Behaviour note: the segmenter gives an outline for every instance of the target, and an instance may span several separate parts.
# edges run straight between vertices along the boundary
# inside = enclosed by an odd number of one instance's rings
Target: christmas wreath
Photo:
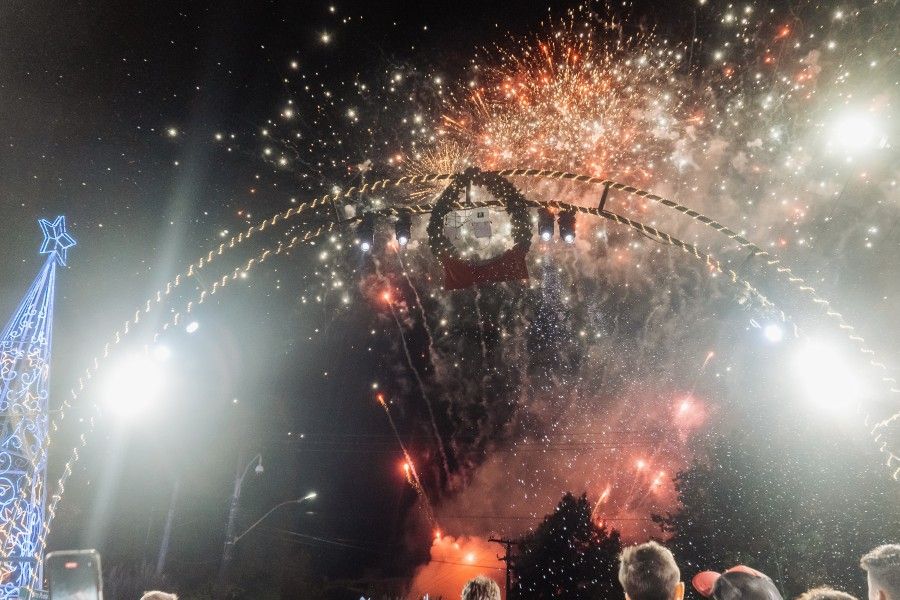
[[[526,199],[508,180],[494,173],[486,173],[476,169],[470,169],[455,176],[438,198],[432,211],[427,230],[429,247],[445,269],[445,289],[460,289],[479,283],[528,279],[525,257],[530,247],[532,231]],[[458,251],[444,232],[444,219],[452,210],[459,197],[469,185],[484,187],[497,199],[503,202],[512,224],[513,248],[496,257],[483,261],[466,261],[461,259]]]

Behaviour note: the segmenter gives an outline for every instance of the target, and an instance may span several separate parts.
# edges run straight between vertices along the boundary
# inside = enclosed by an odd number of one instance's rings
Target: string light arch
[[[427,184],[438,184],[453,179],[453,173],[419,175],[379,180],[302,202],[261,221],[232,237],[190,264],[149,298],[116,330],[99,355],[95,356],[62,405],[51,425],[51,432],[57,432],[68,410],[86,388],[110,354],[153,309],[164,306],[182,284],[222,257],[268,229],[275,228],[318,208],[331,208],[336,201],[392,189]],[[645,199],[678,212],[724,236],[754,257],[762,259],[778,279],[786,283],[814,308],[827,316],[877,371],[888,392],[895,398],[900,394],[896,379],[856,330],[820,293],[772,253],[758,246],[730,228],[694,209],[648,191],[611,179],[556,170],[516,168],[483,173],[504,177],[574,182],[604,188],[604,200],[609,189]],[[683,251],[706,263],[712,270],[722,273],[759,301],[761,305],[776,311],[783,322],[791,324],[797,334],[797,327],[784,311],[779,309],[748,281],[710,255],[702,252],[695,246],[639,221],[603,209],[576,205],[558,201],[539,201],[527,199],[528,206],[552,208],[597,216],[623,225]],[[214,282],[211,291],[204,290],[181,311],[177,311],[164,325],[164,329],[178,325],[181,314],[187,314],[238,276],[264,262],[268,257],[280,254],[333,228],[333,222],[325,226],[319,226],[263,252],[250,261]],[[895,480],[900,480],[900,457],[889,448],[886,433],[887,427],[900,420],[899,410],[881,421],[866,424]],[[95,427],[95,418],[87,419],[88,431],[81,435],[57,482],[57,490],[52,496],[41,540],[43,546],[57,505],[64,492],[66,482],[79,458],[78,450],[87,444],[87,434]],[[460,209],[481,206],[505,206],[504,201],[488,200],[455,204]],[[432,211],[433,204],[404,205],[403,210],[416,214]],[[44,460],[52,437],[48,435],[43,448],[35,460]],[[396,215],[399,209],[389,208],[379,212]]]

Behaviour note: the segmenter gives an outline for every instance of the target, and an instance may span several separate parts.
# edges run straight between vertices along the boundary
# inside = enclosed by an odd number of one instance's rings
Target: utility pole
[[[168,512],[164,528],[163,535],[158,556],[155,573],[157,576],[161,575],[164,569],[170,543],[171,533],[175,513],[175,509],[179,494],[180,478],[176,478],[173,488]]]
[[[511,591],[511,563],[512,559],[511,550],[512,546],[518,545],[518,541],[492,537],[487,541],[504,545],[506,550],[506,555],[502,557],[498,556],[497,558],[505,563],[505,594],[506,600],[512,600]]]
[[[244,466],[244,453],[242,449],[238,455],[236,466],[234,485],[229,508],[222,559],[218,579],[219,590],[224,585],[228,567],[233,557],[235,540],[235,526],[238,512],[243,481],[251,465],[256,462],[255,474],[260,475],[263,471],[261,454],[257,454]]]
[[[219,579],[220,588],[224,583],[227,570],[233,556],[233,542],[236,517],[238,513],[242,480],[241,471],[243,464],[244,453],[242,449],[238,454],[235,478],[233,492],[231,497],[228,517],[227,521],[223,555],[220,568]]]

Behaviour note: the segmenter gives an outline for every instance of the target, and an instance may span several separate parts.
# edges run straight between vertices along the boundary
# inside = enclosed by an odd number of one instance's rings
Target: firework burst
[[[651,178],[656,164],[671,155],[671,144],[690,117],[686,95],[675,74],[683,57],[682,51],[650,35],[625,35],[620,27],[609,22],[600,27],[590,21],[570,19],[553,28],[549,34],[527,39],[511,49],[497,49],[476,63],[476,75],[463,93],[450,96],[440,131],[464,146],[471,146],[479,163],[487,168],[505,168],[526,164],[541,168],[579,169],[595,175],[610,174],[642,179]]]

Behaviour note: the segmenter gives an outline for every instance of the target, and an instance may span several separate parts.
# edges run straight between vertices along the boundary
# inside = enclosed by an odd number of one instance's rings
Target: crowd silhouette
[[[657,542],[649,542],[625,548],[620,555],[618,577],[626,600],[684,600],[686,588],[674,555],[668,548]],[[691,580],[691,587],[700,596],[714,600],[784,600],[775,582],[764,573],[745,565],[737,565],[720,572],[709,570],[697,573]],[[860,565],[867,578],[868,598],[863,600],[900,600],[900,544],[886,544],[875,548],[861,558]],[[501,590],[497,583],[483,574],[466,583],[461,595],[462,600],[501,600]],[[815,587],[801,594],[796,600],[860,600],[849,594],[829,587]]]

